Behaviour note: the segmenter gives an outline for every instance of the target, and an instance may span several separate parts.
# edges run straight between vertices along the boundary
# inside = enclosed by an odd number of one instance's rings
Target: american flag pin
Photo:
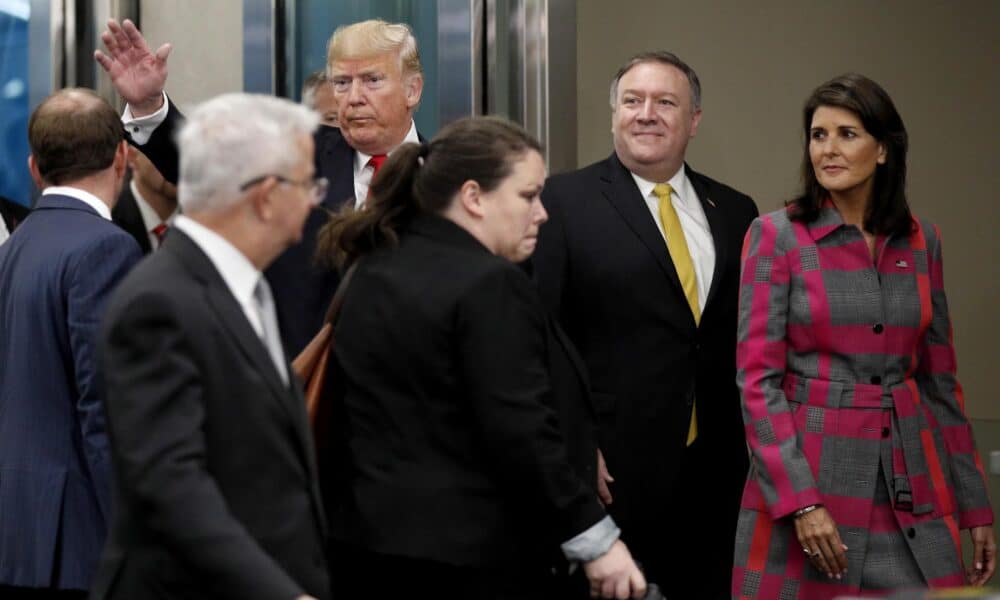
[[[907,261],[901,259],[896,261],[895,262],[895,266],[898,268],[904,268],[908,267],[908,265]]]

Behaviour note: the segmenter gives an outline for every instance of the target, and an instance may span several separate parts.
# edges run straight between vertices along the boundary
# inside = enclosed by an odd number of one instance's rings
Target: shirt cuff
[[[579,562],[589,562],[603,556],[619,538],[621,533],[611,516],[606,516],[600,521],[560,546],[567,560]]]
[[[169,107],[167,95],[163,91],[163,103],[160,109],[149,115],[137,118],[133,116],[130,105],[126,104],[123,114],[121,119],[125,128],[130,135],[133,142],[137,145],[143,145],[147,143],[156,127],[163,123],[167,116]]]

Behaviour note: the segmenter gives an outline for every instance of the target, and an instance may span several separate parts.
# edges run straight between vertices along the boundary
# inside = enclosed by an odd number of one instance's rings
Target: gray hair
[[[301,91],[301,104],[315,110],[315,98],[318,87],[329,81],[326,75],[325,69],[315,71],[308,76],[303,83]]]
[[[698,110],[701,106],[701,88],[699,78],[693,69],[673,53],[666,51],[659,50],[642,52],[631,57],[626,63],[621,66],[611,82],[610,91],[610,104],[612,111],[616,110],[618,85],[621,78],[636,65],[653,62],[659,63],[675,67],[685,74],[688,80],[691,93],[692,110]]]
[[[178,196],[182,211],[189,212],[225,209],[238,201],[244,195],[239,189],[240,185],[256,177],[269,174],[282,174],[293,168],[302,158],[296,142],[302,134],[311,135],[319,124],[319,115],[307,108],[284,99],[256,94],[232,93],[218,96],[201,104],[193,111],[177,137],[180,154]]]

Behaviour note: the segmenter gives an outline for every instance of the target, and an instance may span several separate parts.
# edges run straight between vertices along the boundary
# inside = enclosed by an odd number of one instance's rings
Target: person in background
[[[321,207],[307,218],[301,242],[292,245],[264,272],[274,293],[286,353],[294,358],[319,331],[327,306],[340,279],[338,272],[315,264],[316,234],[328,218],[327,213],[347,204],[359,206],[365,202],[372,177],[385,160],[401,143],[421,141],[412,118],[421,98],[424,80],[416,41],[408,25],[370,20],[337,28],[328,42],[327,74],[336,96],[339,128],[319,127],[315,135],[316,172],[331,182]],[[164,93],[170,44],[152,52],[133,23],[127,20],[120,26],[112,19],[101,37],[109,54],[97,51],[94,56],[108,73],[119,94],[128,102],[123,118],[131,137],[168,181],[177,181],[177,153],[173,135],[184,118]]]
[[[86,598],[110,521],[111,455],[98,385],[96,350],[98,327],[113,289],[142,256],[133,238],[111,223],[111,210],[119,194],[126,169],[127,144],[115,109],[88,89],[63,89],[44,100],[29,118],[28,135],[31,152],[28,167],[41,195],[34,210],[0,248],[0,597],[7,599],[51,597]]]
[[[129,152],[130,177],[112,212],[112,220],[135,238],[144,255],[159,248],[178,210],[176,186],[166,180],[138,148],[130,145]]]
[[[528,276],[517,265],[533,253],[540,225],[548,218],[539,198],[546,171],[539,143],[512,122],[487,117],[461,119],[442,130],[429,144],[406,144],[397,150],[374,180],[366,209],[341,211],[321,233],[319,250],[342,266],[354,265],[335,330],[336,343],[328,377],[334,384],[327,399],[332,443],[320,462],[331,471],[325,493],[336,545],[333,577],[348,598],[370,596],[373,581],[380,597],[405,597],[412,590],[433,589],[438,599],[538,599],[573,597],[550,572],[551,552],[560,547],[566,559],[583,564],[592,597],[642,598],[647,583],[619,537],[619,529],[602,508],[595,490],[596,446],[581,363],[547,314]]]
[[[542,227],[532,265],[541,296],[581,353],[590,374],[606,470],[601,469],[601,493],[649,579],[664,586],[664,592],[676,598],[728,598],[739,495],[749,467],[735,382],[735,332],[740,243],[757,210],[751,198],[694,170],[685,163],[686,150],[702,119],[700,81],[692,68],[670,52],[654,51],[636,54],[621,67],[611,82],[611,126],[614,151],[608,158],[579,170],[550,177],[542,197],[551,219]]]
[[[941,234],[935,225],[911,215],[905,192],[908,137],[902,120],[886,90],[862,75],[847,74],[818,86],[804,108],[803,193],[785,208],[754,220],[745,242],[740,296],[737,363],[747,435],[753,454],[753,467],[746,482],[738,528],[731,597],[817,600],[907,587],[984,585],[995,572],[996,552],[986,481],[958,382],[950,319],[944,289]],[[973,561],[963,573],[959,530],[968,530],[974,546]]]
[[[303,83],[301,94],[301,103],[314,110],[320,114],[321,124],[335,128],[339,126],[337,117],[338,101],[334,93],[333,87],[326,75],[325,70],[319,70],[310,74]]]
[[[30,209],[18,203],[1,196],[0,197],[0,244],[4,243],[17,226],[24,220],[30,211]]]
[[[316,113],[286,100],[247,94],[225,94],[199,105],[180,132],[181,163],[178,190],[182,210],[164,244],[129,275],[114,296],[101,329],[100,354],[116,477],[112,526],[91,595],[92,599],[186,598],[285,600],[330,597],[325,528],[313,450],[302,394],[283,353],[271,293],[262,270],[288,246],[300,241],[304,219],[325,191],[325,181],[314,178],[313,133],[319,122]]]

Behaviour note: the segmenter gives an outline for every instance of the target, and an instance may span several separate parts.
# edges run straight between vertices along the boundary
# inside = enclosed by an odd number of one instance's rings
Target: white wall
[[[149,44],[154,50],[167,41],[174,45],[168,63],[169,69],[167,91],[173,101],[183,110],[189,110],[192,105],[221,93],[243,91],[243,3],[239,0],[142,0],[140,16],[142,30]]]

